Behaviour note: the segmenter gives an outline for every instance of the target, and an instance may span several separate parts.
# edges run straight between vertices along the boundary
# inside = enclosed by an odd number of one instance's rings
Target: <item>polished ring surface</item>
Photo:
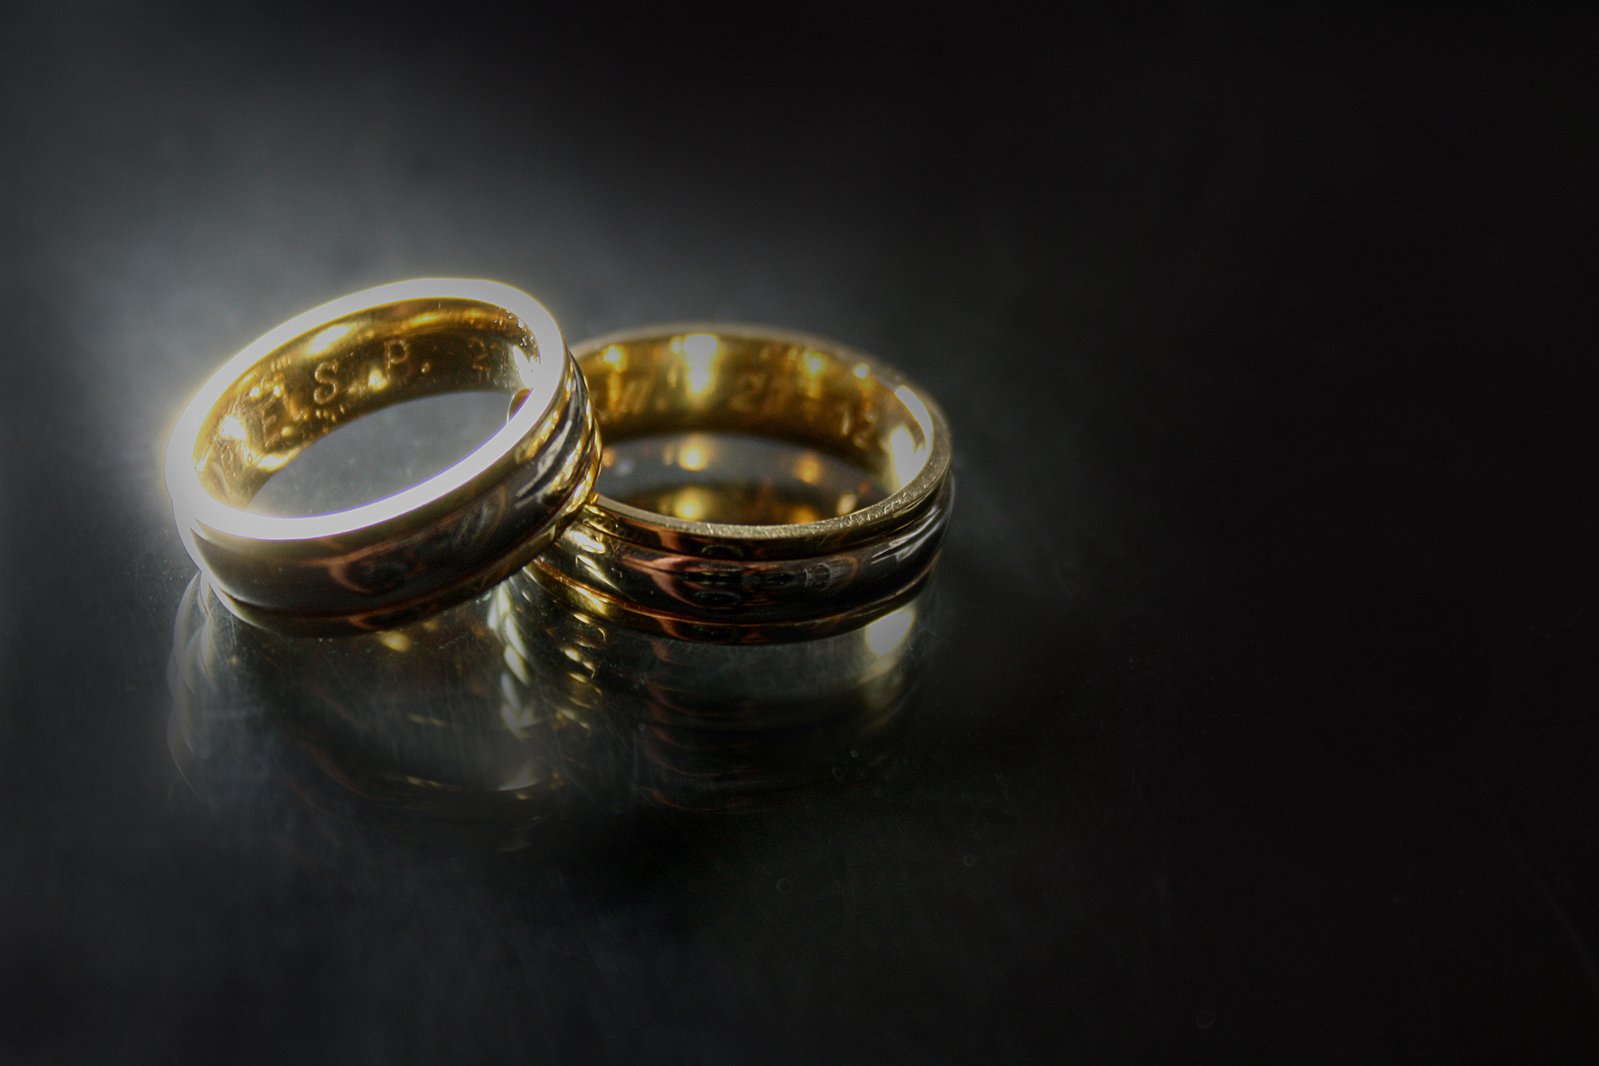
[[[936,403],[889,366],[834,341],[763,327],[727,325],[675,325],[644,328],[574,345],[607,446],[660,434],[731,434],[789,442],[865,470],[883,487],[882,497],[858,507],[845,495],[834,509],[808,520],[754,524],[696,519],[700,509],[648,508],[597,494],[557,542],[533,562],[533,573],[547,589],[582,613],[685,639],[734,643],[803,639],[857,626],[900,605],[919,589],[936,560],[952,500],[950,431]]]
[[[555,538],[592,494],[601,451],[584,382],[550,313],[533,298],[509,286],[480,280],[420,279],[364,290],[301,314],[252,342],[220,368],[192,397],[171,435],[165,471],[175,519],[188,551],[229,607],[248,621],[284,631],[319,635],[390,627],[422,617],[480,592],[524,565]],[[261,514],[245,508],[266,481],[305,448],[347,421],[397,403],[446,392],[498,389],[528,397],[490,439],[438,474],[392,496],[335,513],[300,516]]]

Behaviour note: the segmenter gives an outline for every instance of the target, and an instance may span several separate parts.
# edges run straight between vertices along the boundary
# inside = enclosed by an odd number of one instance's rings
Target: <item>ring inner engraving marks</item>
[[[245,505],[296,456],[337,427],[392,406],[442,394],[489,390],[510,391],[520,386],[515,360],[524,350],[506,338],[451,331],[372,338],[313,358],[290,347],[254,370],[236,385],[209,435],[207,448],[197,458],[197,467],[209,491],[237,505]]]
[[[598,423],[608,441],[670,431],[745,432],[807,444],[833,455],[865,461],[875,473],[893,475],[902,472],[906,464],[895,461],[884,441],[884,428],[911,420],[893,386],[868,364],[804,346],[764,343],[722,337],[712,346],[693,347],[691,343],[705,335],[694,334],[632,349],[614,345],[584,360]]]

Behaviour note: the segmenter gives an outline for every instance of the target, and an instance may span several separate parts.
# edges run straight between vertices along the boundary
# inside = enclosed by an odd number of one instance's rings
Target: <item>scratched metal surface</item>
[[[913,24],[834,11],[763,28],[703,14],[374,11],[363,17],[221,5],[115,9],[36,4],[8,12],[0,77],[0,635],[0,1062],[562,1061],[1448,1061],[1470,1055],[1592,1062],[1599,1048],[1594,952],[1591,544],[1594,471],[1580,438],[1590,392],[1594,150],[1591,12],[1524,22],[1244,18],[1221,10],[1046,30],[999,10],[948,12]],[[368,285],[423,274],[496,277],[540,296],[573,339],[661,319],[761,320],[842,338],[902,368],[941,400],[955,426],[960,494],[922,642],[885,682],[909,693],[867,758],[735,811],[653,801],[650,751],[667,751],[692,783],[705,752],[673,742],[679,722],[597,736],[606,788],[565,802],[561,831],[499,838],[470,810],[418,843],[405,816],[364,819],[336,760],[243,697],[210,739],[206,774],[178,758],[168,663],[192,569],[171,528],[156,457],[185,394],[224,356],[302,308]],[[478,659],[404,675],[413,725],[478,691]],[[486,733],[436,751],[424,731],[371,741],[365,720],[339,719],[338,743],[451,769]],[[802,700],[777,745],[825,747]],[[765,664],[716,666],[724,679],[799,677]],[[324,691],[286,708],[318,734]],[[336,678],[388,678],[378,657]]]

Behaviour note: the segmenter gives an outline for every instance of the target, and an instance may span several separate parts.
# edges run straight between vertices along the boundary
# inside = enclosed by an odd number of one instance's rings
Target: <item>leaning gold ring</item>
[[[581,613],[688,640],[747,643],[809,638],[859,625],[907,601],[919,589],[936,560],[952,501],[950,431],[933,399],[880,361],[833,341],[763,327],[696,325],[652,327],[601,337],[574,347],[610,457],[618,443],[658,434],[743,434],[797,444],[865,469],[883,486],[884,497],[857,508],[847,496],[832,513],[804,521],[752,524],[697,519],[702,507],[652,510],[604,495],[595,495],[564,534],[533,562],[533,575],[553,594]]]
[[[533,298],[509,286],[480,280],[422,279],[370,288],[301,314],[262,336],[227,361],[191,398],[170,438],[165,475],[177,525],[189,552],[227,604],[246,621],[294,633],[323,634],[386,628],[419,618],[475,595],[523,566],[554,539],[592,494],[601,452],[584,382],[550,313]],[[443,471],[395,495],[335,513],[288,517],[251,512],[246,506],[267,480],[313,442],[353,419],[397,403],[443,392],[498,389],[528,397],[490,439]]]

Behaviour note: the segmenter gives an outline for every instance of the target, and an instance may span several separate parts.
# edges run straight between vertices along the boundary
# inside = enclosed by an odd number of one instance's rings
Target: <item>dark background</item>
[[[988,4],[875,16],[848,6],[751,11],[386,7],[347,14],[285,7],[33,4],[6,8],[0,69],[0,634],[0,1062],[458,1061],[1594,1061],[1599,1052],[1594,685],[1592,374],[1597,17],[1585,7],[1523,20],[1411,13],[1348,17],[1337,4],[1266,16],[1208,4],[1126,21],[1083,14],[1050,26]],[[657,817],[585,852],[399,851],[356,834],[333,841],[271,790],[220,809],[186,787],[167,753],[166,657],[189,563],[172,528],[157,459],[183,398],[221,358],[298,310],[370,284],[425,274],[495,277],[538,294],[573,338],[662,318],[762,320],[841,337],[902,367],[943,401],[956,430],[960,501],[941,567],[941,628],[892,764],[878,777],[761,814]]]

